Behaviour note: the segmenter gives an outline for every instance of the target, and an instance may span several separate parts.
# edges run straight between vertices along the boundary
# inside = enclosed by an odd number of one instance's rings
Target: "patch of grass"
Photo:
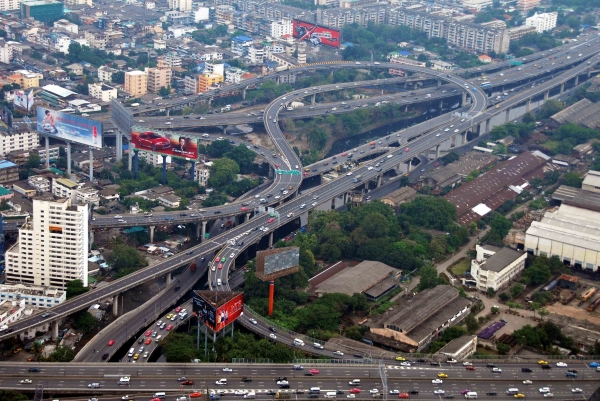
[[[550,141],[546,141],[542,146],[546,147],[545,148],[554,152],[556,152],[557,148],[558,147],[560,143],[559,141],[549,140]]]
[[[470,260],[467,258],[463,258],[450,267],[451,273],[458,276],[462,275],[467,271],[470,269]]]

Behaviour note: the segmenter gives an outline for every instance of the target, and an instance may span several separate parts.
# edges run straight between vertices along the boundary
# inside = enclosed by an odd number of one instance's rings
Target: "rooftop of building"
[[[369,289],[383,280],[389,277],[398,270],[380,262],[372,261],[364,261],[353,267],[349,267],[319,284],[315,288],[315,292],[320,293],[343,293],[349,295],[356,293],[361,293]]]
[[[600,173],[599,171],[589,170],[585,176],[583,180],[583,185],[588,185],[596,187],[600,187]]]
[[[438,352],[438,354],[455,354],[465,347],[467,344],[471,343],[476,336],[463,335],[463,336],[454,339],[449,342],[441,348]]]
[[[595,128],[600,126],[600,103],[594,103],[585,98],[557,113],[550,118],[560,124],[571,123],[584,126],[590,128]]]
[[[13,167],[17,167],[17,165],[11,162],[6,160],[2,160],[1,162],[0,160],[0,169],[8,168]]]
[[[56,288],[44,286],[39,286],[19,284],[0,284],[0,293],[15,293],[29,295],[40,296],[44,296],[57,298],[61,298],[65,292],[62,290]]]
[[[385,196],[384,198],[389,200],[396,204],[401,203],[415,196],[416,196],[416,191],[412,187],[406,186],[392,192]]]
[[[79,185],[75,182],[69,179],[65,178],[59,178],[55,180],[58,183],[70,189],[74,189],[78,187]]]
[[[560,281],[567,281],[573,283],[578,283],[578,277],[566,274],[562,274],[558,279]]]
[[[491,256],[485,260],[485,263],[481,264],[480,267],[483,270],[492,271],[497,273],[503,270],[509,265],[519,259],[522,255],[524,254],[507,247],[503,247]]]

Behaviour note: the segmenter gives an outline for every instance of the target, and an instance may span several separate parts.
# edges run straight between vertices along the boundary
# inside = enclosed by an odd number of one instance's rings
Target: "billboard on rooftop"
[[[36,107],[37,119],[37,132],[43,135],[98,148],[102,148],[102,123],[90,119],[56,110],[52,110],[41,107]]]
[[[340,44],[340,31],[296,19],[293,19],[293,37],[302,40],[310,41],[314,46],[323,45],[339,48]]]

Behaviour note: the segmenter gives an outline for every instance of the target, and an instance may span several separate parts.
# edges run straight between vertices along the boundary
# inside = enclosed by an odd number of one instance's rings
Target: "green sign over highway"
[[[275,170],[275,173],[278,174],[285,174],[296,175],[300,175],[300,172],[297,170]]]

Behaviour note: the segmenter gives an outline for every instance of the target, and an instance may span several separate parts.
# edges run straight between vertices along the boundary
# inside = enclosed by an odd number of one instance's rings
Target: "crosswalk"
[[[440,370],[440,368],[439,367],[435,368],[424,367],[418,366],[413,366],[407,367],[409,366],[390,365],[386,365],[387,370],[388,369],[399,370]]]

